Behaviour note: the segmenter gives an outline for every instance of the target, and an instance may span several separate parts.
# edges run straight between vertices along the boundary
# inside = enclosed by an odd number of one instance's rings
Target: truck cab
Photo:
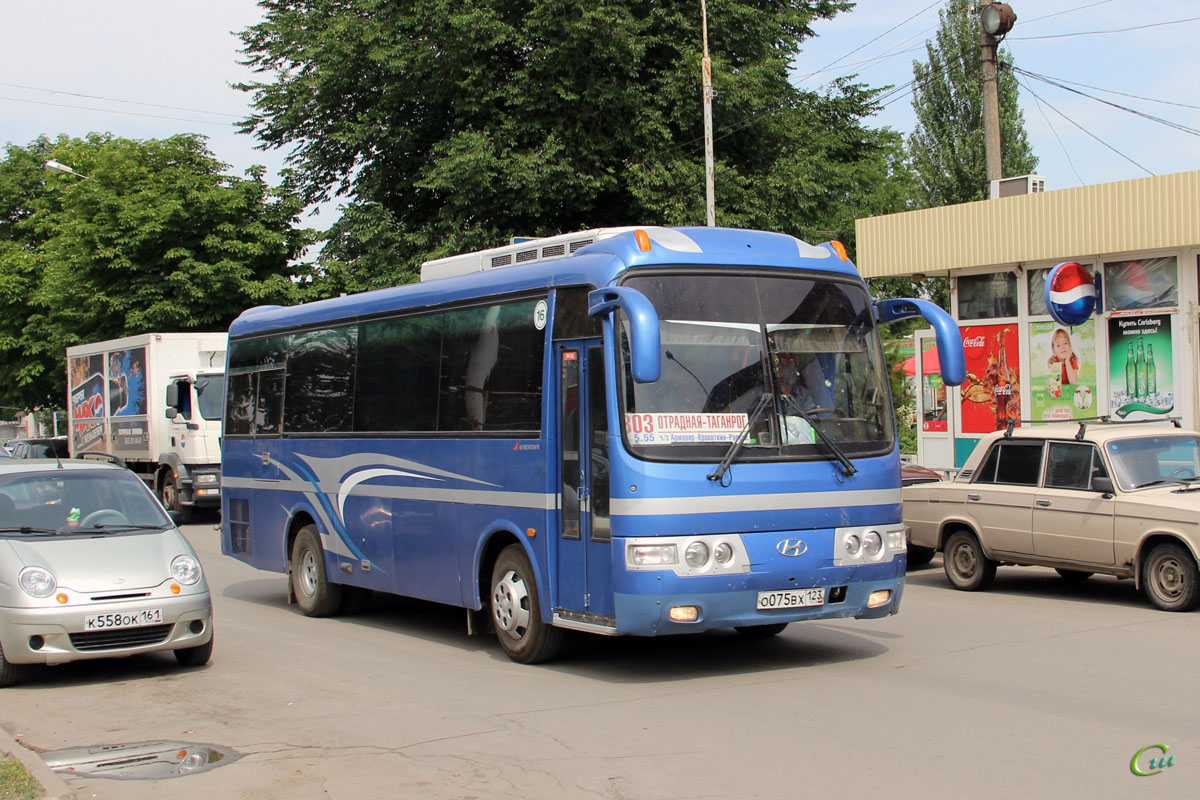
[[[162,465],[156,478],[156,489],[165,507],[187,516],[192,508],[220,508],[220,441],[224,379],[224,371],[202,371],[172,373],[168,378],[165,391],[165,415],[168,421],[168,435],[158,461]]]

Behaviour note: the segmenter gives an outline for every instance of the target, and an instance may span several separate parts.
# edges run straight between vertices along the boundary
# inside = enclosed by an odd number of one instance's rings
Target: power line
[[[1145,119],[1159,123],[1188,134],[1200,136],[1200,130],[1195,129],[1163,118],[1152,115],[1100,98],[1093,96],[1050,79],[1014,66],[1013,70],[1021,74],[1059,88]]]
[[[234,123],[221,122],[177,117],[173,116],[159,115],[109,109],[98,108],[28,99],[0,96],[0,100],[74,109],[94,111],[113,114],[188,122],[226,127],[232,127]]]
[[[1098,2],[1090,3],[1086,5],[1053,13],[1027,20],[1023,24],[1028,24],[1057,16],[1082,10],[1089,10],[1101,5],[1106,4],[1114,0],[1099,0]]]
[[[1156,174],[1135,161],[1082,126],[1060,111],[1030,88],[1026,87],[1030,94],[1064,119],[1107,148],[1147,173],[1152,176]]]
[[[1059,82],[1103,92],[1161,104],[1200,110],[1200,106],[1158,99],[1107,89],[1060,78],[1053,78],[1028,71],[1011,64],[1005,64],[1006,67],[1046,82]]]
[[[1091,31],[1061,34],[1038,36],[1008,37],[1008,39],[1025,41],[1034,40],[1068,38],[1078,36],[1104,35],[1129,32],[1170,25],[1180,24],[1198,21],[1200,17],[1194,17],[1185,19],[1155,23],[1125,28],[1097,31]]]
[[[814,72],[804,76],[798,80],[802,81],[821,73],[844,59],[875,42],[906,24],[935,6],[940,5],[943,0],[935,0],[935,1],[906,19],[861,45],[853,49],[821,68]]]
[[[1076,178],[1082,186],[1087,184],[1079,174],[1061,137],[1047,115],[1040,100],[1024,82],[1017,79],[1021,84],[1034,98],[1035,104],[1038,109],[1040,114],[1055,137],[1058,142],[1069,165]]]
[[[240,119],[241,115],[224,112],[217,112],[191,108],[120,99],[67,91],[0,82],[0,86],[70,96],[119,103],[145,106],[149,107],[229,117]]]

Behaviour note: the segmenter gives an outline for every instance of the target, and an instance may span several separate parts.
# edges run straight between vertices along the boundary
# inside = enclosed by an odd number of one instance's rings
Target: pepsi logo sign
[[[1077,262],[1063,262],[1052,268],[1047,277],[1045,285],[1045,300],[1048,312],[1055,321],[1064,325],[1073,326],[1082,324],[1088,320],[1096,309],[1099,298],[1097,282],[1086,268]]]

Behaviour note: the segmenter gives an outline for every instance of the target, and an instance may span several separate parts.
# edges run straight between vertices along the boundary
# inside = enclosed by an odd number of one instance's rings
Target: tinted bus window
[[[541,399],[545,335],[534,325],[536,300],[458,310],[445,313],[438,427],[443,431],[539,431],[541,426]]]
[[[286,413],[285,429],[289,432],[349,432],[352,428],[352,420],[357,334],[355,325],[339,328],[306,332],[294,335],[287,364],[285,409]]]
[[[357,431],[433,431],[437,429],[438,380],[441,355],[442,314],[375,321],[360,325],[357,385],[353,425]]]

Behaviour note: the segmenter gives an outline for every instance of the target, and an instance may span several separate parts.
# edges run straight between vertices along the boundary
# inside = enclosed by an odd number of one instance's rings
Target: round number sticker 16
[[[548,305],[546,300],[539,300],[536,304],[534,310],[534,320],[535,328],[540,331],[544,329],[547,323]]]

